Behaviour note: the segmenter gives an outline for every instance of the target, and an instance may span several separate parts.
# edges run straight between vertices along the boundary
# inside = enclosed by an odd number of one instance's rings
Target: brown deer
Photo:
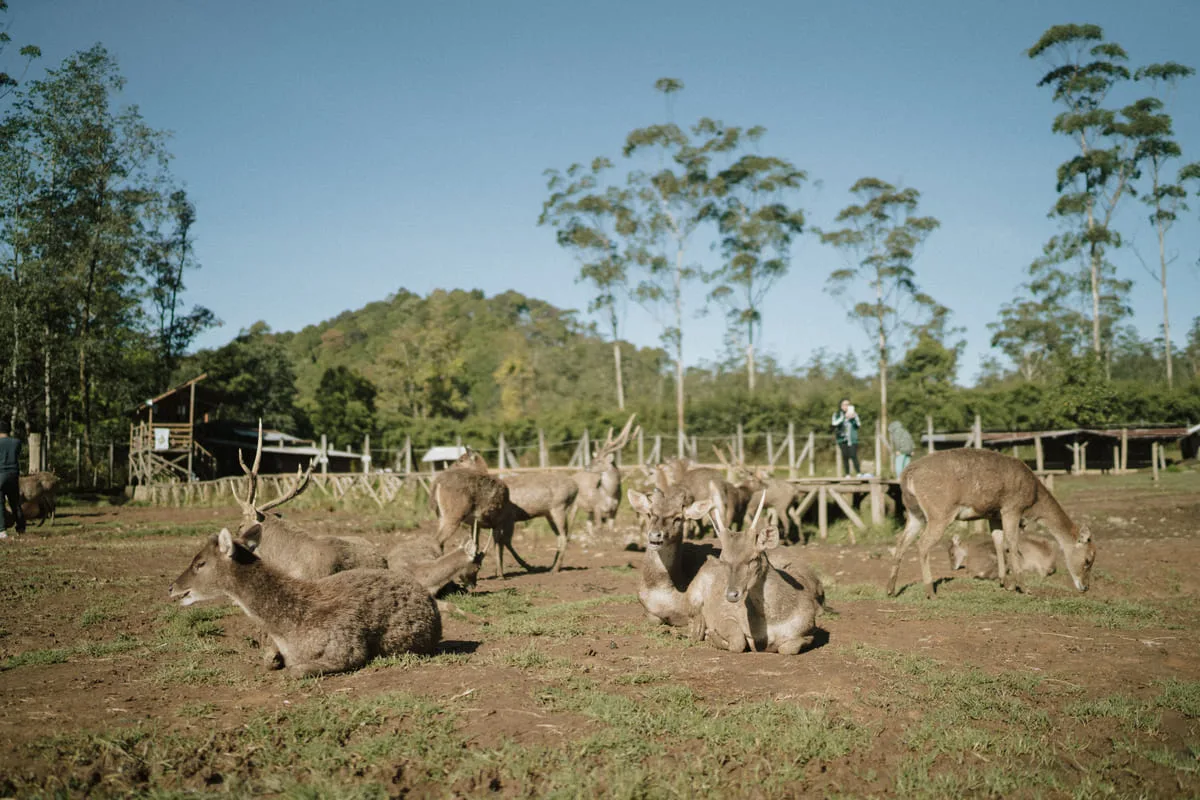
[[[998,563],[995,550],[996,540],[1003,542],[1002,531],[992,531],[992,541],[976,540],[964,542],[958,534],[952,535],[948,550],[952,570],[965,569],[974,579],[998,579]],[[1024,534],[1021,540],[1018,564],[1019,571],[1045,577],[1055,573],[1054,541],[1043,536]]]
[[[356,568],[315,580],[293,578],[256,555],[262,540],[263,526],[255,523],[235,539],[226,528],[210,538],[167,591],[184,606],[211,599],[229,599],[265,627],[288,672],[299,677],[357,669],[375,657],[410,652],[424,654],[433,652],[441,638],[441,618],[434,599],[409,573]]]
[[[575,502],[580,488],[570,476],[551,472],[539,472],[513,475],[504,479],[509,491],[509,502],[502,538],[511,551],[511,541],[515,523],[527,521],[540,517],[545,518],[556,537],[557,547],[551,570],[557,574],[563,565],[568,535],[568,511]],[[503,576],[502,548],[497,545],[496,552],[497,573]]]
[[[732,447],[728,447],[728,457],[714,446],[714,451],[721,462],[726,468],[729,481],[738,480],[729,496],[733,505],[732,513],[727,515],[731,520],[730,525],[743,529],[750,509],[757,508],[761,499],[768,514],[768,522],[775,525],[784,525],[780,535],[790,539],[791,524],[801,527],[800,515],[796,514],[794,508],[799,502],[803,493],[796,485],[784,480],[772,478],[770,469],[750,470],[742,460],[735,457]]]
[[[714,552],[712,547],[684,541],[686,521],[702,519],[712,508],[712,500],[696,502],[685,485],[668,485],[662,478],[650,495],[631,489],[626,493],[631,506],[645,521],[646,543],[639,583],[638,599],[650,618],[665,624],[678,627],[689,625],[697,610],[689,598],[688,589],[706,564],[707,556]]]
[[[56,516],[57,490],[60,479],[53,472],[43,471],[19,477],[19,490],[22,503],[22,511],[27,520],[39,518],[39,528],[48,518],[52,525]]]
[[[613,439],[613,429],[609,429],[604,443],[598,447],[588,468],[571,476],[579,488],[572,514],[572,521],[580,510],[586,515],[588,535],[592,535],[596,524],[605,524],[611,532],[613,528],[621,498],[621,473],[615,464],[615,456],[629,441],[632,426],[636,415],[631,415],[617,438]]]
[[[686,488],[693,497],[708,498],[710,483],[717,484],[723,501],[724,517],[723,521],[727,528],[732,526],[735,500],[733,486],[718,469],[698,466],[686,458],[675,458],[659,466],[659,472],[670,485],[680,485]]]
[[[257,505],[258,477],[262,451],[262,426],[260,421],[256,453],[252,467],[247,467],[239,450],[239,462],[247,478],[248,487],[245,500],[233,493],[243,511],[242,532],[256,525],[262,526],[255,554],[286,574],[296,578],[315,579],[353,568],[387,568],[386,560],[371,543],[364,540],[310,535],[277,515],[267,513],[299,496],[308,487],[315,462],[311,463],[306,473],[297,472],[297,479],[290,489],[279,497],[262,505]]]
[[[489,473],[487,465],[478,452],[468,449],[450,467],[437,475],[432,484],[431,497],[440,519],[437,536],[438,546],[444,550],[449,540],[462,524],[471,523],[473,531],[472,539],[478,552],[478,528],[483,527],[492,531],[493,541],[497,544],[497,575],[503,579],[502,550],[506,547],[525,570],[532,569],[511,546],[512,526],[510,520],[513,513],[509,502],[510,494],[507,484]]]
[[[934,592],[929,553],[953,520],[987,519],[1002,531],[1002,538],[994,537],[999,577],[1004,587],[1019,590],[1018,571],[1006,568],[1005,553],[1019,554],[1022,522],[1040,520],[1058,543],[1066,566],[1077,589],[1086,592],[1096,550],[1088,527],[1075,525],[1053,496],[1021,460],[992,451],[970,448],[963,448],[934,453],[916,460],[905,469],[900,478],[903,501],[907,512],[907,523],[897,538],[887,589],[888,596],[893,596],[902,555],[917,540],[926,597],[932,599]]]
[[[778,528],[772,524],[759,525],[763,504],[761,498],[748,531],[733,534],[721,521],[719,490],[714,484],[712,491],[713,522],[723,546],[719,558],[709,557],[708,562],[688,590],[691,605],[699,610],[692,622],[692,636],[698,640],[709,639],[713,645],[734,652],[749,650],[795,654],[813,642],[816,616],[824,603],[824,592],[820,582],[810,570],[793,565],[793,572],[782,571],[769,561],[767,552],[779,545]]]
[[[458,583],[470,592],[475,591],[479,569],[487,550],[477,551],[474,537],[465,537],[461,545],[442,554],[434,541],[404,542],[397,545],[389,552],[387,559],[389,569],[409,571],[435,598],[448,584]]]

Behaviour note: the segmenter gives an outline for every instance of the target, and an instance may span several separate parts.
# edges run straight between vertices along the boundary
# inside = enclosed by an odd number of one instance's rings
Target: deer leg
[[[1020,592],[1019,570],[1020,564],[1019,547],[1020,529],[1020,515],[1013,513],[1002,513],[1001,520],[1004,539],[1004,549],[1006,548],[1010,557],[1011,565],[1007,582],[1004,573],[1004,562],[1000,560],[999,565],[1002,584],[1005,588]]]
[[[564,559],[567,542],[567,522],[565,514],[561,512],[551,512],[547,520],[557,539],[557,549],[552,566],[552,572],[556,573],[560,571]]]
[[[505,522],[499,527],[493,528],[493,546],[495,550],[496,578],[505,579],[503,564],[503,552],[506,546],[511,549],[512,528],[513,524],[510,522]]]
[[[918,550],[926,596],[930,600],[934,599],[934,588],[929,554],[934,545],[938,543],[952,520],[951,518],[944,519],[938,518],[927,521],[926,529],[918,541]]]
[[[893,561],[886,589],[887,596],[896,596],[895,587],[901,559],[904,553],[920,533],[923,523],[916,513],[910,511],[907,516],[906,526],[897,536],[896,544],[894,548]]]

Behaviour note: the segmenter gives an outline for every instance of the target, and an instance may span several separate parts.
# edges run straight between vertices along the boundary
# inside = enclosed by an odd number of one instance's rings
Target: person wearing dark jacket
[[[837,442],[842,454],[847,477],[861,476],[861,466],[858,459],[858,432],[860,425],[860,420],[854,407],[848,399],[843,399],[838,410],[832,417],[831,426],[834,430]]]
[[[25,533],[25,520],[22,512],[19,483],[20,472],[19,461],[21,449],[21,440],[10,435],[11,431],[8,421],[0,420],[0,499],[0,538],[7,538],[4,522],[3,505],[6,500],[11,509],[17,534]]]

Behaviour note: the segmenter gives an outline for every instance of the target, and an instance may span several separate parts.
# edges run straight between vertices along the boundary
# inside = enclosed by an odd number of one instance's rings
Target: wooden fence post
[[[544,469],[544,468],[548,467],[548,452],[545,437],[544,430],[540,427],[538,430],[538,443],[539,467]]]
[[[364,474],[369,474],[372,460],[370,452],[370,435],[365,433],[364,437],[363,446],[362,465]]]
[[[882,461],[882,455],[883,451],[882,444],[882,437],[881,432],[882,430],[881,419],[876,418],[875,423],[874,458],[875,460],[875,477],[884,477],[885,473]]]
[[[321,451],[320,458],[321,474],[327,474],[328,468],[328,444],[326,434],[321,434]]]
[[[767,462],[772,469],[775,461],[773,447],[773,440],[771,431],[766,431],[766,440]]]
[[[794,425],[793,420],[788,422],[787,447],[788,457],[789,479],[794,479],[796,475],[795,436]]]
[[[404,466],[405,474],[411,474],[413,470],[413,462],[412,443],[411,436],[406,436],[404,447]]]
[[[686,445],[685,438],[685,432],[680,428],[677,432],[677,455],[681,460],[685,454]]]
[[[927,453],[932,454],[935,450],[933,437],[934,433],[932,415],[926,415],[927,439]]]
[[[808,439],[808,448],[809,470],[808,468],[809,477],[813,477],[815,474],[815,431],[810,431]]]
[[[843,465],[843,458],[840,446],[835,443],[835,471],[836,469],[835,477],[840,478],[844,475]]]
[[[642,428],[639,426],[637,430],[637,446],[638,462],[639,468],[643,468],[645,464],[644,453],[644,434]]]
[[[982,439],[981,416],[976,413],[973,427],[974,441],[974,446],[977,450],[982,448]]]
[[[42,433],[28,433],[28,448],[29,464],[28,473],[31,474],[41,471],[42,457]]]
[[[506,453],[505,440],[503,432],[500,432],[498,436],[498,470],[505,470]]]
[[[736,437],[737,457],[740,463],[744,464],[745,462],[744,433],[743,424],[739,419],[736,429]]]
[[[1125,472],[1128,467],[1128,430],[1123,427],[1121,434],[1121,441],[1120,448],[1121,452],[1120,457],[1120,471]]]
[[[1151,443],[1152,479],[1156,483],[1159,479],[1159,444],[1156,440]]]
[[[1044,451],[1042,439],[1040,435],[1035,435],[1034,438],[1036,468],[1039,473],[1044,471]]]

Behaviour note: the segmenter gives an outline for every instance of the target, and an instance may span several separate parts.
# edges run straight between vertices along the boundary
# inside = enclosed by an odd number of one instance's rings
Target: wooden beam
[[[882,483],[877,480],[872,480],[870,486],[870,498],[872,522],[877,525],[882,523],[884,519],[884,503]]]
[[[1152,465],[1152,480],[1156,483],[1159,479],[1159,454],[1158,456],[1159,444],[1157,441],[1153,441],[1151,445]]]
[[[834,488],[829,487],[828,492],[852,523],[852,527],[848,529],[851,544],[856,544],[856,537],[853,529],[865,530],[866,526],[862,519],[856,513],[849,502]]]
[[[809,463],[808,473],[810,478],[815,475],[815,431],[810,431],[808,439],[807,448]]]
[[[796,469],[797,465],[795,455],[795,435],[794,422],[789,421],[788,425],[787,444],[788,459],[789,471],[788,475],[789,479],[796,477]]]
[[[933,437],[934,431],[932,415],[926,415],[927,431],[927,453],[932,454],[935,450]]]
[[[824,484],[817,487],[818,500],[818,532],[821,539],[826,540],[828,536],[828,519],[827,496],[827,488]]]
[[[973,430],[974,436],[974,446],[977,450],[982,448],[982,437],[981,416],[978,414],[975,415]]]
[[[1120,460],[1120,468],[1121,472],[1125,472],[1128,468],[1128,430],[1124,427],[1121,432],[1121,442],[1120,447],[1121,451]]]
[[[1034,435],[1035,456],[1036,468],[1038,472],[1044,471],[1044,452],[1042,439],[1040,435]]]

